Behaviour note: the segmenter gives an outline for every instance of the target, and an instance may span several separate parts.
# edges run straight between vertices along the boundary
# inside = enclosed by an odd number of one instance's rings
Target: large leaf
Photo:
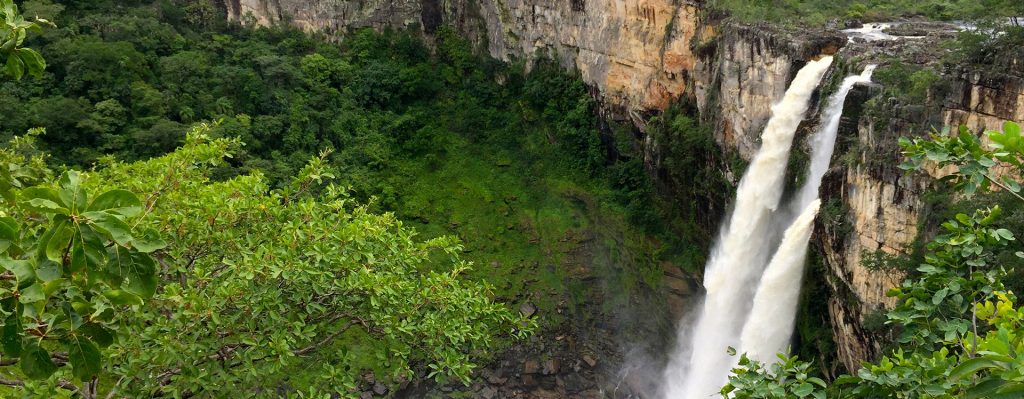
[[[9,248],[17,241],[19,226],[17,221],[10,217],[0,217],[0,253],[4,253]]]
[[[56,190],[43,187],[33,187],[25,189],[21,193],[22,201],[20,202],[21,206],[33,211],[41,213],[57,213],[66,215],[70,213],[68,206],[62,200]]]
[[[91,221],[91,226],[104,233],[110,236],[114,241],[123,246],[128,244],[132,239],[131,232],[131,227],[125,223],[122,219],[111,213],[95,211],[89,211],[81,215]]]
[[[79,327],[78,331],[88,337],[99,346],[102,348],[109,346],[114,342],[114,334],[100,325],[93,323],[87,323]]]
[[[36,278],[35,272],[30,262],[26,260],[22,260],[0,259],[0,266],[9,271],[14,275],[18,282],[18,287],[21,288],[26,287],[34,282]]]
[[[108,290],[102,294],[112,303],[116,305],[137,305],[142,304],[142,299],[133,294],[123,290]]]
[[[8,56],[5,68],[6,73],[8,74],[16,80],[20,80],[24,74],[25,70],[24,64],[20,57]]]
[[[20,357],[22,350],[22,332],[23,330],[19,313],[14,313],[6,318],[1,332],[0,330],[0,348],[5,356],[12,357]]]
[[[81,381],[87,381],[99,374],[102,370],[102,365],[100,352],[96,345],[85,336],[72,335],[67,342],[68,355],[74,377]]]
[[[999,365],[994,361],[985,357],[977,357],[965,361],[952,370],[949,377],[952,382],[965,378],[978,372],[978,371],[990,368],[998,367]]]
[[[87,209],[89,211],[107,211],[129,217],[137,215],[142,209],[140,201],[135,194],[125,190],[111,190],[101,194],[94,199]]]
[[[72,170],[62,174],[59,180],[60,188],[58,194],[65,205],[70,209],[79,213],[87,207],[87,196],[84,187],[81,186],[81,176],[79,172]]]
[[[69,254],[71,241],[75,232],[73,226],[65,221],[61,221],[54,227],[49,239],[46,244],[45,253],[47,259],[57,262],[63,263],[64,254]]]
[[[141,252],[146,253],[150,253],[166,247],[167,243],[159,237],[159,233],[152,229],[148,229],[140,236],[136,236],[132,241],[132,247]]]
[[[36,276],[40,281],[49,282],[59,279],[62,275],[62,269],[60,264],[56,262],[48,260],[43,260],[38,263],[35,270]]]
[[[45,69],[46,65],[45,61],[41,55],[33,49],[27,48],[19,48],[16,52],[18,57],[20,57],[26,68],[28,73],[37,78],[42,77],[43,70]]]
[[[57,366],[52,361],[49,353],[44,349],[40,347],[34,342],[30,342],[25,348],[24,352],[21,358],[21,367],[24,374],[31,379],[43,379],[47,378],[57,370]]]
[[[19,301],[25,304],[29,304],[45,300],[47,296],[41,284],[37,282],[19,291]]]
[[[150,256],[142,253],[133,253],[121,247],[111,252],[110,259],[107,265],[107,273],[113,277],[115,285],[128,292],[143,298],[148,298],[154,295],[157,283],[157,276],[155,262]]]
[[[988,378],[976,384],[967,390],[965,399],[973,399],[988,398],[993,393],[1004,385],[1005,385],[1006,381],[995,378]]]

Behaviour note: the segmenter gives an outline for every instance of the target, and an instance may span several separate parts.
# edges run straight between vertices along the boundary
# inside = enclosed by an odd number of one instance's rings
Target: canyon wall
[[[334,34],[353,27],[414,27],[429,35],[443,25],[454,26],[490,55],[501,60],[529,60],[547,56],[580,73],[584,80],[599,91],[603,104],[616,109],[615,114],[634,123],[642,133],[646,117],[659,112],[681,97],[694,102],[705,120],[714,124],[716,139],[725,149],[749,160],[759,147],[759,135],[770,114],[772,104],[781,98],[793,75],[807,60],[822,54],[833,54],[846,44],[846,38],[834,32],[785,33],[766,26],[725,25],[703,10],[698,0],[569,0],[561,2],[531,0],[225,0],[230,19],[266,24],[288,21],[307,30]],[[923,175],[907,175],[896,167],[900,160],[897,137],[927,132],[928,127],[964,123],[973,128],[996,127],[1004,120],[1024,120],[1024,80],[1018,75],[964,71],[950,73],[942,79],[949,90],[932,94],[928,106],[901,105],[896,101],[878,97],[878,87],[858,86],[851,95],[840,132],[840,145],[822,190],[825,206],[815,228],[815,247],[824,260],[830,294],[827,303],[838,359],[851,371],[881,350],[864,322],[894,303],[884,293],[900,282],[902,274],[865,267],[864,258],[905,253],[919,234],[919,222],[928,205],[921,196],[933,179]],[[652,168],[659,168],[658,145],[644,135],[644,157]],[[864,112],[863,103],[873,97],[891,112],[885,119]]]
[[[699,30],[697,2],[686,0],[653,0],[633,1],[611,0],[574,0],[555,2],[540,0],[359,0],[226,0],[229,18],[243,21],[250,17],[262,25],[286,20],[307,30],[334,33],[350,27],[417,27],[430,34],[442,24],[453,25],[483,46],[493,57],[503,60],[523,59],[528,60],[543,56],[556,59],[565,66],[579,71],[585,81],[600,90],[608,101],[640,108],[662,109],[687,89],[688,73],[694,70],[695,60],[690,43]]]

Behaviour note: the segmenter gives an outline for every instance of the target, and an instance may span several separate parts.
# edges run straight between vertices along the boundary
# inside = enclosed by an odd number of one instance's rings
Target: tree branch
[[[14,387],[18,387],[25,386],[23,382],[19,380],[8,380],[0,378],[0,385],[10,386]]]
[[[346,331],[353,323],[352,321],[348,321],[342,325],[340,329],[331,334],[319,342],[308,346],[303,348],[292,352],[297,356],[302,356],[314,351],[327,344],[332,340]]]
[[[1018,199],[1024,202],[1024,197],[1017,193],[1011,190],[1006,186],[1000,182],[988,175],[988,173],[983,173],[984,177],[994,184],[1000,187],[1013,195]]]

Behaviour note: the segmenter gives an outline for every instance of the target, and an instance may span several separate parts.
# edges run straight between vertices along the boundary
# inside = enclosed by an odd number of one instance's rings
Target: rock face
[[[606,98],[616,103],[661,110],[686,90],[687,74],[694,69],[695,58],[690,45],[692,38],[703,28],[698,25],[697,8],[694,1],[647,0],[636,2],[608,0],[574,0],[559,2],[532,0],[439,1],[435,0],[380,0],[360,1],[338,0],[228,0],[226,5],[230,19],[243,20],[252,17],[260,25],[287,20],[307,30],[334,33],[350,27],[407,27],[418,25],[427,33],[432,33],[441,23],[448,23],[478,39],[493,57],[504,60],[525,59],[548,55],[566,66],[578,70],[585,81],[601,90]]]
[[[897,143],[899,136],[924,135],[933,127],[965,125],[976,132],[1000,128],[1003,121],[1024,121],[1024,78],[999,72],[960,71],[946,74],[932,90],[927,105],[901,104],[879,97],[875,101],[889,101],[890,113],[881,125],[877,118],[861,113],[860,104],[876,90],[871,87],[856,87],[844,111],[844,125],[839,134],[847,140],[846,148],[838,150],[837,154],[847,153],[845,161],[834,160],[822,198],[841,204],[846,214],[834,220],[820,220],[817,232],[819,247],[830,272],[829,285],[833,292],[828,304],[839,359],[847,370],[856,370],[862,361],[876,357],[881,349],[865,327],[865,318],[895,305],[894,299],[884,296],[889,289],[898,285],[904,276],[899,272],[868,267],[865,258],[906,254],[915,240],[928,238],[935,232],[925,230],[924,217],[930,206],[922,196],[936,180],[923,172],[908,175],[896,167],[902,160]],[[942,171],[930,171],[936,176]]]

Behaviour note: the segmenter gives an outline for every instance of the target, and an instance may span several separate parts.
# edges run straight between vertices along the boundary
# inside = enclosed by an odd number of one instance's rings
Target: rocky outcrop
[[[662,109],[686,90],[688,79],[696,61],[691,49],[691,40],[702,29],[712,28],[699,26],[697,1],[648,0],[637,2],[621,2],[609,0],[574,0],[559,2],[532,0],[439,1],[435,0],[229,0],[227,4],[229,18],[236,20],[253,19],[256,23],[267,24],[287,20],[307,30],[333,33],[356,27],[420,27],[429,34],[442,23],[454,26],[478,40],[493,57],[504,60],[531,59],[542,56],[556,59],[565,66],[578,70],[585,81],[599,89],[610,102],[651,109]]]
[[[1024,121],[1024,78],[993,71],[970,71],[966,69],[945,74],[932,88],[927,104],[906,104],[896,99],[877,97],[880,89],[866,86],[854,89],[844,114],[844,128],[840,132],[846,144],[836,152],[845,159],[836,159],[823,198],[841,205],[842,215],[836,220],[819,220],[819,250],[823,253],[830,272],[828,281],[833,293],[829,300],[830,315],[839,359],[847,370],[855,371],[863,361],[873,359],[881,350],[870,331],[865,330],[865,319],[895,305],[894,298],[885,297],[886,292],[899,284],[903,277],[903,273],[880,266],[879,260],[908,253],[914,241],[935,233],[926,230],[929,205],[923,195],[941,172],[907,174],[897,166],[903,161],[897,143],[898,137],[928,134],[930,129],[964,124],[975,132],[1000,128],[1003,121]],[[876,97],[875,112],[884,108],[884,115],[872,115],[862,110],[861,104],[869,97]]]

